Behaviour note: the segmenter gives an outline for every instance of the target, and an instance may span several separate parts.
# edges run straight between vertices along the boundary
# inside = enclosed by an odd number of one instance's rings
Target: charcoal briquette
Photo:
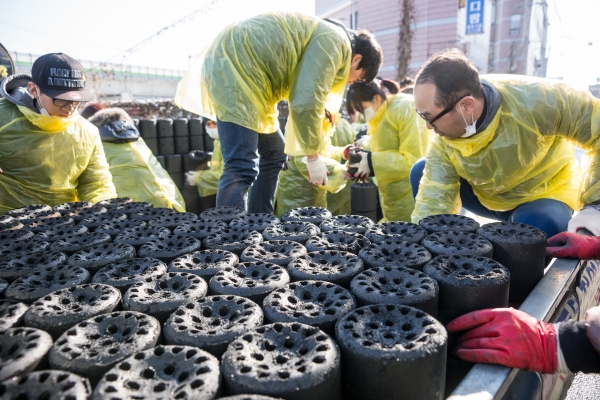
[[[4,300],[0,300],[0,332],[15,327],[19,327],[23,325],[24,315],[28,309],[28,306],[24,303],[6,299]]]
[[[96,228],[107,223],[115,222],[120,221],[125,221],[128,217],[123,213],[114,213],[110,212],[99,214],[94,215],[81,219],[78,224],[86,226],[89,230],[93,232]]]
[[[260,327],[241,336],[230,344],[222,359],[221,369],[223,376],[226,394],[231,395],[246,393],[254,393],[294,400],[328,399],[335,400],[341,399],[341,374],[339,349],[332,338],[317,328],[298,323],[275,323]]]
[[[333,217],[330,211],[323,207],[311,207],[300,207],[289,210],[285,212],[281,215],[281,221],[286,222],[292,221],[307,222],[312,223],[318,226],[324,221]]]
[[[260,243],[249,246],[241,253],[240,258],[241,262],[250,262],[255,261],[272,263],[286,267],[293,259],[294,259],[307,254],[307,249],[301,244],[295,241],[283,240],[275,240],[271,241],[264,241]]]
[[[116,207],[130,203],[132,203],[135,201],[131,198],[127,197],[119,197],[121,198],[116,198],[105,200],[100,201],[95,205],[98,206],[108,208],[112,208]]]
[[[258,232],[243,228],[226,228],[219,232],[211,234],[203,239],[202,242],[205,249],[219,249],[229,251],[239,256],[243,250],[250,246],[257,244],[263,241],[263,236]]]
[[[333,337],[336,321],[357,307],[357,303],[350,291],[332,283],[320,281],[298,281],[287,285],[270,293],[263,302],[263,309],[265,316],[265,323],[284,322],[296,322],[316,327]]]
[[[545,267],[545,256],[547,237],[544,231],[530,225],[513,222],[498,222],[484,225],[476,232],[492,243],[494,249],[493,258],[507,268],[510,272],[510,302],[523,302],[543,276]]]
[[[234,267],[239,261],[238,255],[225,250],[214,249],[210,250],[203,250],[184,255],[174,260],[169,264],[168,272],[184,272],[194,274],[204,278],[207,282],[218,272],[227,267]]]
[[[93,203],[85,201],[79,201],[77,202],[72,202],[64,203],[54,207],[54,209],[64,216],[73,216],[69,214],[82,210],[91,208],[95,205]]]
[[[192,222],[188,222],[181,225],[177,227],[173,230],[173,234],[178,235],[183,235],[192,236],[196,238],[201,240],[210,235],[221,232],[223,230],[228,228],[228,224],[226,222],[217,220],[202,220],[198,219],[198,220]]]
[[[89,379],[94,387],[105,373],[120,361],[135,354],[155,346],[160,336],[160,323],[154,318],[144,314],[131,311],[122,311],[103,314],[88,319],[76,325],[61,335],[51,348],[48,354],[48,361],[52,368],[73,372]]]
[[[353,232],[365,235],[368,229],[373,228],[374,223],[371,219],[365,216],[357,215],[339,215],[323,221],[319,226],[322,232],[334,230],[342,230],[346,232]]]
[[[141,312],[150,315],[158,319],[162,325],[174,311],[181,305],[201,299],[206,295],[208,288],[207,282],[195,274],[179,272],[170,272],[159,276],[148,277],[141,282],[136,283],[127,290],[123,296],[123,309]]]
[[[230,396],[224,397],[220,397],[219,400],[282,400],[284,399],[267,396],[252,394],[241,394],[239,395]]]
[[[45,399],[52,400],[87,400],[92,391],[91,386],[88,379],[73,373],[57,370],[41,370],[25,374],[19,375],[18,379],[9,379],[0,383],[0,392],[3,400]]]
[[[39,299],[30,306],[24,316],[24,325],[47,331],[55,340],[66,331],[75,325],[94,316],[113,311],[119,304],[121,300],[121,294],[119,290],[109,285],[91,283],[79,285],[55,291]]]
[[[12,217],[17,221],[26,224],[32,222],[49,218],[57,218],[61,217],[61,214],[50,207],[51,206],[38,204],[39,205],[32,205],[8,211],[5,215]]]
[[[140,221],[148,222],[152,219],[159,217],[173,216],[173,215],[177,214],[177,211],[170,208],[156,207],[158,208],[151,208],[138,211],[128,215],[130,219],[136,219]]]
[[[22,229],[37,233],[45,231],[49,229],[62,227],[66,227],[75,225],[75,222],[73,218],[66,216],[55,218],[50,218],[33,221],[25,224]]]
[[[157,258],[167,263],[172,261],[181,256],[200,250],[201,246],[201,242],[194,237],[181,235],[171,235],[164,238],[155,239],[147,242],[141,246],[138,252],[138,257],[148,257]]]
[[[349,289],[351,279],[364,270],[364,265],[358,256],[352,253],[334,250],[323,250],[309,253],[305,256],[298,257],[290,262],[287,267],[289,273],[292,281],[313,280],[327,281]]]
[[[29,240],[34,237],[35,233],[31,231],[18,229],[20,230],[12,230],[0,231],[0,245],[5,245],[24,240]],[[47,241],[49,240],[44,240]]]
[[[151,203],[147,202],[137,202],[133,202],[116,205],[110,207],[110,212],[117,212],[126,214],[128,216],[135,213],[142,213],[151,209],[155,207]]]
[[[455,214],[438,214],[424,217],[419,223],[419,225],[427,230],[429,234],[436,232],[455,231],[471,233],[475,233],[480,226],[480,224],[475,220],[466,216]]]
[[[146,222],[138,220],[127,219],[122,221],[117,220],[115,221],[111,221],[97,227],[94,231],[98,233],[105,233],[111,236],[113,239],[124,231],[133,229],[138,228],[143,228],[147,226]]]
[[[99,215],[108,213],[108,209],[97,205],[89,208],[76,209],[61,215],[73,218],[76,223],[79,223],[81,220]]]
[[[90,400],[98,400],[110,398],[118,398],[127,399],[140,398],[156,399],[161,398],[184,399],[215,399],[219,393],[221,380],[219,362],[214,356],[200,349],[187,346],[158,346],[154,348],[139,352],[120,362],[105,374],[96,387]]]
[[[307,241],[309,239],[320,232],[319,228],[316,225],[309,222],[291,221],[286,222],[282,222],[278,224],[267,227],[263,232],[264,239],[268,241],[277,240],[289,240],[298,242],[304,245]]]
[[[79,234],[83,234],[88,232],[88,228],[86,226],[78,225],[71,226],[59,227],[49,229],[41,232],[37,233],[36,238],[40,240],[52,243],[66,238],[72,235]]]
[[[155,228],[146,226],[144,227],[137,227],[124,229],[123,231],[114,238],[114,243],[119,243],[133,245],[137,252],[142,245],[152,240],[161,239],[165,238],[171,235],[171,231],[166,228]]]
[[[11,282],[18,278],[25,277],[36,271],[42,270],[49,267],[54,267],[67,263],[67,257],[65,253],[48,251],[36,251],[32,252],[23,252],[8,256],[0,261],[0,277]]]
[[[263,299],[272,291],[278,288],[282,287],[290,281],[289,273],[284,268],[276,264],[260,262],[247,262],[240,263],[233,267],[227,267],[218,272],[210,279],[209,284],[210,292],[219,295],[235,295],[248,298],[258,304],[262,304]]]
[[[355,296],[359,306],[379,304],[386,304],[407,305],[422,310],[437,319],[440,291],[437,282],[424,272],[408,268],[388,266],[370,268],[355,276],[351,283],[350,289]]]
[[[375,225],[368,230],[365,235],[372,243],[379,243],[388,240],[397,240],[414,243],[419,243],[427,236],[428,232],[423,228],[416,224],[399,221],[392,222],[387,222]]]
[[[509,296],[510,272],[505,266],[490,258],[468,255],[454,255],[450,256],[439,255],[425,265],[424,271],[439,283],[440,292],[439,317],[440,322],[446,324],[453,319],[469,312],[489,308],[508,307]]]
[[[493,254],[493,246],[488,240],[481,236],[474,233],[457,231],[441,231],[430,234],[422,240],[422,246],[426,248],[434,257],[438,255],[472,255],[492,258]]]
[[[158,259],[148,258],[136,258],[121,260],[106,266],[101,269],[93,276],[92,283],[98,283],[105,284],[116,287],[123,293],[134,284],[140,282],[149,277],[162,275],[166,273],[167,267],[165,263]]]
[[[330,231],[322,232],[312,237],[306,242],[305,246],[308,252],[312,252],[324,250],[336,250],[358,254],[360,250],[369,245],[370,241],[363,235],[353,232],[346,232],[342,230],[332,230]]]
[[[105,233],[95,232],[91,233],[88,232],[84,233],[79,233],[67,235],[60,239],[55,241],[50,246],[50,250],[55,251],[62,252],[70,256],[82,250],[92,247],[107,244],[111,242],[111,236]]]
[[[180,212],[178,213],[168,214],[164,215],[160,215],[148,221],[148,225],[155,228],[164,227],[168,228],[172,231],[177,227],[184,224],[188,223],[192,223],[198,219],[198,215],[188,212]]]
[[[5,293],[6,298],[30,304],[42,297],[58,290],[89,282],[90,280],[90,274],[86,269],[65,264],[47,267],[34,270],[28,275],[17,279],[10,284]]]
[[[264,317],[260,306],[251,300],[238,296],[221,296],[217,295],[205,297],[194,302],[189,302],[179,307],[169,318],[164,327],[164,336],[167,344],[193,346],[201,348],[220,358],[231,342],[241,335],[262,325]]]
[[[213,220],[222,221],[229,224],[233,219],[243,217],[247,212],[243,209],[238,207],[232,206],[226,206],[224,207],[216,207],[205,210],[200,214],[200,219],[205,220]]]
[[[0,332],[0,381],[35,370],[38,365],[43,365],[46,360],[46,355],[52,346],[52,339],[50,335],[42,330],[25,327],[18,327],[16,328],[10,328],[4,331]]]
[[[232,228],[238,228],[247,229],[255,231],[262,232],[269,226],[277,224],[281,222],[277,217],[271,214],[265,213],[251,213],[234,219],[228,224]]]
[[[12,217],[4,215],[5,216],[0,216],[1,220],[0,221],[0,232],[4,232],[9,231],[18,230],[22,229],[23,225],[22,223],[16,220]]]
[[[32,239],[24,240],[13,242],[7,241],[1,244],[0,245],[0,261],[6,259],[14,257],[20,255],[24,253],[37,252],[42,252],[48,250],[51,244],[38,238],[35,235]]]
[[[370,245],[360,251],[359,256],[364,263],[366,268],[389,266],[410,268],[422,271],[424,266],[432,257],[429,251],[419,244],[401,241],[397,239],[386,239],[384,241]]]
[[[113,243],[108,243],[86,248],[75,253],[69,257],[68,262],[71,265],[87,269],[90,273],[92,275],[105,266],[119,261],[134,258],[136,254],[135,249],[133,246],[127,244]]]
[[[444,396],[446,362],[447,332],[441,323],[423,311],[409,306],[380,304],[357,308],[339,320],[336,326],[336,340],[341,352],[344,399],[354,400],[387,399],[442,400]]]

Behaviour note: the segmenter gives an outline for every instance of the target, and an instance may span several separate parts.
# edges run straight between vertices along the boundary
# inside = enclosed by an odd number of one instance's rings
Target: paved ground
[[[575,377],[573,383],[569,389],[567,395],[566,400],[596,400],[600,399],[600,374],[586,374],[578,373]]]

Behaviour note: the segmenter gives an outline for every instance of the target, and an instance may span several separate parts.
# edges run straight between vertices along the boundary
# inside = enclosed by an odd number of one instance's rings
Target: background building
[[[545,53],[547,30],[547,5],[545,1],[505,0],[413,0],[414,17],[410,26],[412,33],[412,55],[408,65],[409,75],[413,75],[429,56],[437,51],[450,47],[457,47],[466,53],[482,73],[514,73],[544,76],[546,62]],[[316,16],[338,19],[350,28],[366,29],[374,33],[382,47],[384,54],[384,62],[379,75],[388,78],[397,78],[398,53],[402,0],[315,0]]]
[[[594,96],[597,98],[600,98],[600,83],[594,85],[590,85],[588,89],[592,94]]]
[[[491,30],[488,72],[499,73],[512,73],[545,77],[547,61],[545,51],[546,47],[548,20],[548,5],[546,1],[502,0],[491,1]]]

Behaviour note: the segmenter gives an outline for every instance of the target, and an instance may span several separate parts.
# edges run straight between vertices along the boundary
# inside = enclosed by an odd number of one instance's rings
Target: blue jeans
[[[512,210],[506,211],[498,211],[490,210],[481,204],[469,183],[464,179],[460,177],[460,196],[463,208],[475,214],[486,218],[495,219],[501,221],[508,221],[522,223],[534,226],[546,232],[547,236],[550,237],[567,229],[567,225],[572,216],[573,210],[563,202],[551,199],[541,199],[532,201],[521,205]],[[409,178],[413,193],[413,197],[416,197],[421,179],[423,175],[425,166],[425,158],[421,158],[412,167]]]
[[[247,209],[249,213],[273,213],[273,205],[279,174],[286,159],[284,152],[285,140],[280,130],[272,134],[260,134],[254,131],[234,123],[217,120],[217,124],[224,164],[223,173],[219,181],[216,202],[217,207],[228,206],[234,206]],[[248,191],[251,186],[250,195],[248,200]]]

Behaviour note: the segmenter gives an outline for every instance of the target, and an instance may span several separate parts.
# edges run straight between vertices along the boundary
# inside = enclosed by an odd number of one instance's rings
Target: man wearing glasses
[[[77,61],[63,53],[52,53],[39,57],[32,66],[32,76],[21,74],[7,76],[0,84],[0,136],[0,167],[4,170],[0,175],[0,215],[12,209],[39,203],[53,205],[76,201],[89,201],[93,203],[102,200],[117,197],[97,129],[78,114],[78,106],[95,98],[94,94],[85,88],[86,78],[83,66]]]
[[[524,223],[541,228],[550,237],[564,230],[575,231],[583,227],[600,236],[600,212],[595,205],[600,198],[600,100],[596,99],[587,91],[579,91],[562,82],[516,75],[487,75],[481,79],[475,66],[463,53],[455,48],[433,54],[418,72],[414,92],[416,111],[437,134],[425,159],[413,165],[410,178],[416,205],[411,219],[416,223],[428,215],[459,212],[461,207],[486,218]],[[587,151],[592,164],[583,175],[574,156],[575,144]],[[579,210],[582,204],[586,205],[578,215],[571,219],[573,210]]]

